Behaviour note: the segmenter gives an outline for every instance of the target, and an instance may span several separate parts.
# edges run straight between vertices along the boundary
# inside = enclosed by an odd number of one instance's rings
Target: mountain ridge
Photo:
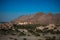
[[[60,16],[57,15],[60,15],[60,13],[56,14],[53,14],[49,12],[50,13],[45,14],[41,12],[39,12],[37,13],[32,15],[28,15],[19,17],[14,21],[15,20],[11,21],[14,23],[25,22],[32,22],[34,24],[59,24],[60,22]],[[59,20],[59,21],[58,22],[58,20]]]

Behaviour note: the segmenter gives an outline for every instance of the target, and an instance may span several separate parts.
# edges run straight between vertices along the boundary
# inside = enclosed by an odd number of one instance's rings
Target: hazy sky
[[[46,13],[50,12],[55,13],[60,12],[60,0],[0,0],[0,22],[10,21],[18,17],[19,16],[23,15],[32,14],[38,12],[42,12]]]

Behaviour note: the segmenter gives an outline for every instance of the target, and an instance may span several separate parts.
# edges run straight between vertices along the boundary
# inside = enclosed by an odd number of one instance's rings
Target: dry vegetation
[[[40,39],[39,38],[37,40],[60,40],[60,38],[59,38],[60,36],[59,35],[60,35],[60,29],[59,29],[60,27],[59,25],[50,24],[50,25],[40,25],[40,24],[27,24],[27,25],[17,25],[17,24],[13,24],[13,26],[10,28],[9,29],[6,29],[6,28],[0,28],[0,35],[13,35],[14,36],[14,35],[17,35],[17,37],[21,37],[21,36],[34,36],[34,37],[42,37],[43,39]],[[27,38],[25,38],[23,40],[27,40]],[[18,39],[14,39],[14,40],[18,40]],[[42,27],[43,27],[43,28]],[[42,29],[41,28],[42,28]]]

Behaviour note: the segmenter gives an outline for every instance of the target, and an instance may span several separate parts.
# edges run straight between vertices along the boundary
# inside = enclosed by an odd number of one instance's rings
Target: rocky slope
[[[50,23],[55,24],[60,24],[60,13],[55,14],[49,13],[45,14],[41,12],[31,15],[21,16],[17,18],[17,19],[12,21],[12,23],[16,23],[23,22],[30,22],[34,24],[52,24]]]

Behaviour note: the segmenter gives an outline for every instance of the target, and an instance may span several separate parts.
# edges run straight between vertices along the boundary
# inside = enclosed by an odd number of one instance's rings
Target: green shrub
[[[23,38],[23,40],[28,40],[25,38]]]
[[[19,36],[25,36],[26,34],[25,35],[23,32],[19,33],[18,37]]]

